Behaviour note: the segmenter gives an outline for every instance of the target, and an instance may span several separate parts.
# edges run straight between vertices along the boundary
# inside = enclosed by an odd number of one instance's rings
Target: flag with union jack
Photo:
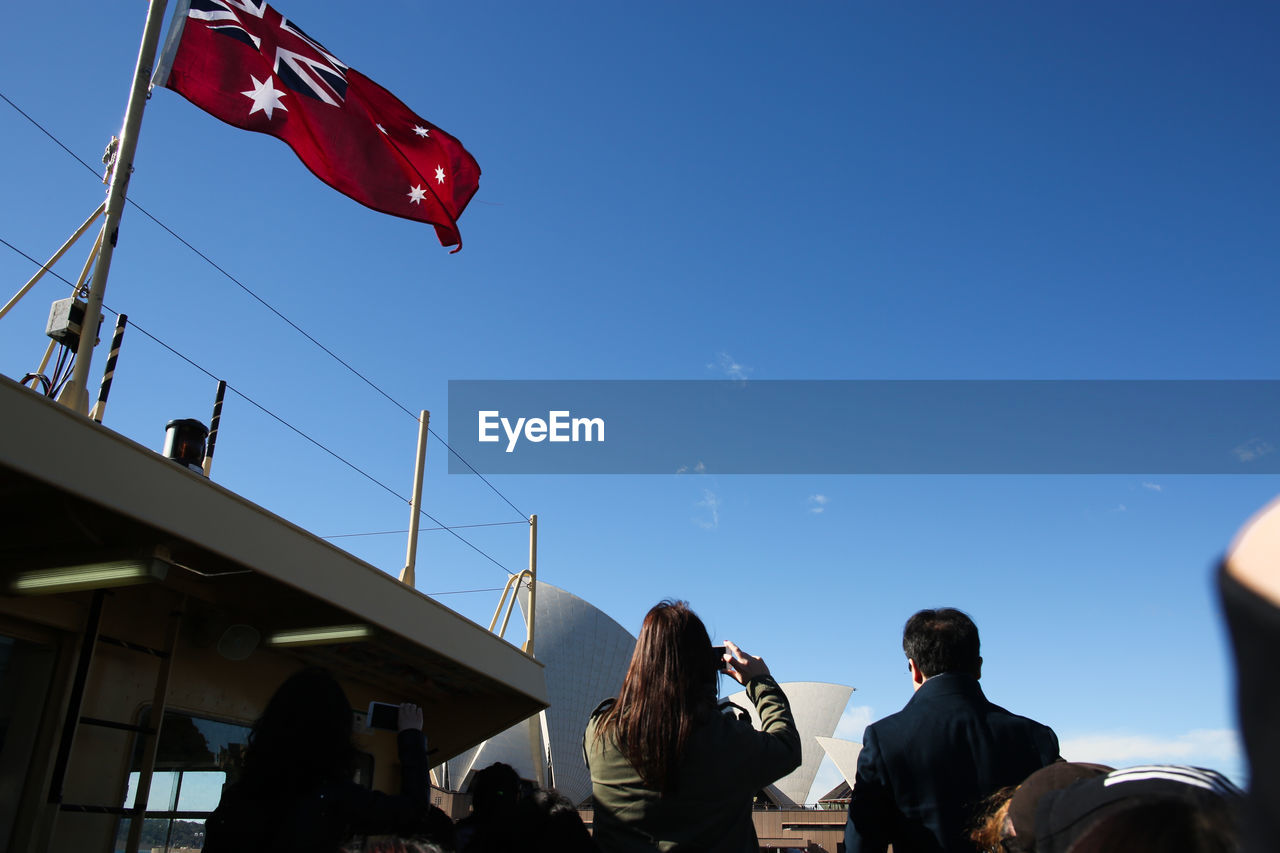
[[[375,210],[434,225],[442,245],[462,247],[457,220],[478,189],[480,166],[458,140],[413,112],[391,93],[345,64],[268,4],[252,0],[192,0],[178,6],[155,82],[175,91],[205,111],[234,126],[275,136],[286,142],[317,177],[339,191]]]

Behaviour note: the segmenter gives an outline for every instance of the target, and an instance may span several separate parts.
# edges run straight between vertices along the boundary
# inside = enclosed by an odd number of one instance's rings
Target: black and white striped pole
[[[102,424],[105,407],[110,390],[127,321],[127,315],[122,313],[118,315],[110,350],[107,360],[96,403],[93,410],[90,414],[91,419],[100,424]]]
[[[225,380],[219,380],[217,388],[214,406],[207,443],[206,453],[202,464],[204,476],[209,477],[219,428],[224,397],[227,384]]]

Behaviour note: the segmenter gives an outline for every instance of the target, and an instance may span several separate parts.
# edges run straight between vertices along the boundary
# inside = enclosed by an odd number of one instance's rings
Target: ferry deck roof
[[[306,662],[324,664],[340,675],[425,706],[433,763],[440,762],[548,706],[543,665],[508,642],[385,573],[194,472],[6,378],[0,377],[0,602],[0,612],[76,632],[84,627],[67,615],[87,612],[88,591],[33,597],[8,596],[8,581],[18,572],[31,567],[74,564],[89,556],[152,553],[159,547],[171,565],[161,585],[185,596],[188,615],[251,625],[265,638],[276,631],[357,622],[373,629],[368,640],[297,648],[293,653]]]

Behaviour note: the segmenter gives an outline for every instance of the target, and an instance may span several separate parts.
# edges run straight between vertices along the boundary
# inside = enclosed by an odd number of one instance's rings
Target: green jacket
[[[611,737],[597,739],[595,735],[600,711],[593,715],[586,729],[584,745],[593,783],[595,840],[604,853],[684,853],[690,851],[722,853],[756,853],[758,845],[751,814],[754,794],[801,764],[801,743],[786,695],[770,676],[750,680],[745,687],[762,720],[762,731],[755,730],[747,719],[728,713],[715,713],[691,733],[671,791],[666,796],[647,786]]]

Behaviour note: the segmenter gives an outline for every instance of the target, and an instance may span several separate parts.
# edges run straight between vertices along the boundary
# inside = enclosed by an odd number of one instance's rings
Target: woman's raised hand
[[[399,731],[410,730],[408,729],[422,730],[423,726],[423,713],[421,708],[415,704],[411,703],[404,703],[399,706],[397,717],[397,727]]]
[[[725,667],[723,671],[740,683],[744,685],[754,678],[770,675],[769,670],[762,658],[747,654],[734,643],[726,641]]]

